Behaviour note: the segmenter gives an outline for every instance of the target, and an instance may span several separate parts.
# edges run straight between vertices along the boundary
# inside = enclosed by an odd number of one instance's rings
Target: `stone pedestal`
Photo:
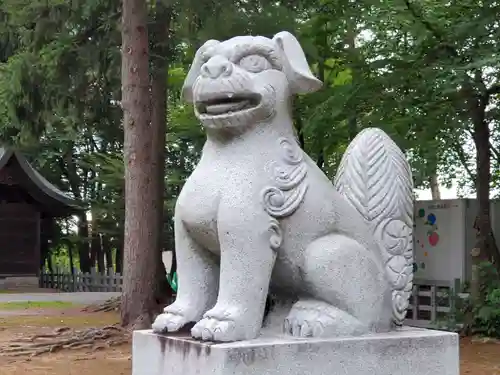
[[[265,336],[254,340],[231,343],[202,343],[190,338],[187,333],[174,335],[158,335],[148,331],[135,331],[133,338],[133,366],[132,375],[295,375],[459,375],[459,348],[458,335],[452,333],[414,328],[404,328],[394,332],[357,337],[326,339],[294,339],[289,337],[273,335]]]

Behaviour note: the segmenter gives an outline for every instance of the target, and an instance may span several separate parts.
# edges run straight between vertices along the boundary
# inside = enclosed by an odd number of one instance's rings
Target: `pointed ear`
[[[291,33],[285,31],[277,34],[272,38],[282,52],[284,69],[284,71],[289,81],[291,92],[295,94],[311,93],[319,90],[322,86],[322,82],[315,77],[312,73],[307,62],[305,55],[299,42]]]
[[[193,86],[200,73],[201,68],[204,62],[203,55],[209,48],[221,43],[216,40],[208,40],[198,49],[196,53],[189,71],[185,79],[182,90],[182,98],[189,103],[193,103]]]

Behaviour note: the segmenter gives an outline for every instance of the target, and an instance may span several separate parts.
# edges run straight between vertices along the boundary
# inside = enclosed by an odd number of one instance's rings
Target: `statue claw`
[[[152,326],[153,332],[158,333],[175,332],[182,328],[186,324],[188,323],[184,316],[172,313],[167,312],[159,315],[155,320]]]

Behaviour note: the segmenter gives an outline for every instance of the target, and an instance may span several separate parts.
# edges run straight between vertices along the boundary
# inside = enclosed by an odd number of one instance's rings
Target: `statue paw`
[[[236,325],[234,321],[228,320],[220,320],[209,318],[204,318],[193,327],[191,331],[192,336],[196,338],[201,339],[205,341],[233,341],[238,340],[236,332]]]
[[[189,322],[184,316],[172,313],[163,313],[158,316],[155,320],[152,325],[153,332],[158,333],[174,332],[180,329]]]
[[[175,332],[179,330],[188,323],[198,320],[195,314],[188,309],[183,307],[176,303],[164,308],[164,313],[160,314],[155,320],[152,325],[153,332],[158,333]]]
[[[237,314],[237,310],[232,308],[219,308],[215,307],[215,308],[207,312],[202,320],[200,321],[192,328],[191,333],[193,337],[207,341],[216,341],[227,342],[247,339],[245,332],[245,321],[244,317]]]
[[[358,320],[350,314],[324,302],[312,300],[297,301],[284,321],[283,329],[284,333],[303,338],[308,337],[330,337],[359,335],[367,332],[367,328]]]
[[[290,317],[285,319],[284,326],[284,333],[289,334],[295,337],[299,337],[303,338],[308,337],[317,337],[321,336],[324,330],[323,323],[318,320],[311,320],[297,319]]]

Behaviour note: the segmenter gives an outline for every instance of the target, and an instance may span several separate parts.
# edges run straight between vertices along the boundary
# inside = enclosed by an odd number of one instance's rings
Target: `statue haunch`
[[[353,335],[386,330],[403,322],[411,293],[413,273],[412,232],[412,181],[408,164],[402,152],[386,134],[378,129],[364,129],[352,142],[344,155],[334,185],[301,149],[296,141],[291,114],[291,96],[320,90],[321,84],[312,74],[300,45],[294,36],[282,31],[272,39],[256,36],[236,37],[223,42],[209,40],[197,52],[183,88],[184,99],[194,104],[195,114],[206,130],[207,138],[199,164],[186,182],[178,198],[175,213],[175,238],[178,267],[178,293],[176,301],[159,315],[153,325],[154,332],[175,332],[190,322],[196,322],[191,331],[193,337],[213,341],[233,341],[256,338],[260,332],[268,293],[275,297],[284,319],[277,320],[272,310],[263,324],[282,327],[285,333],[296,337]]]

